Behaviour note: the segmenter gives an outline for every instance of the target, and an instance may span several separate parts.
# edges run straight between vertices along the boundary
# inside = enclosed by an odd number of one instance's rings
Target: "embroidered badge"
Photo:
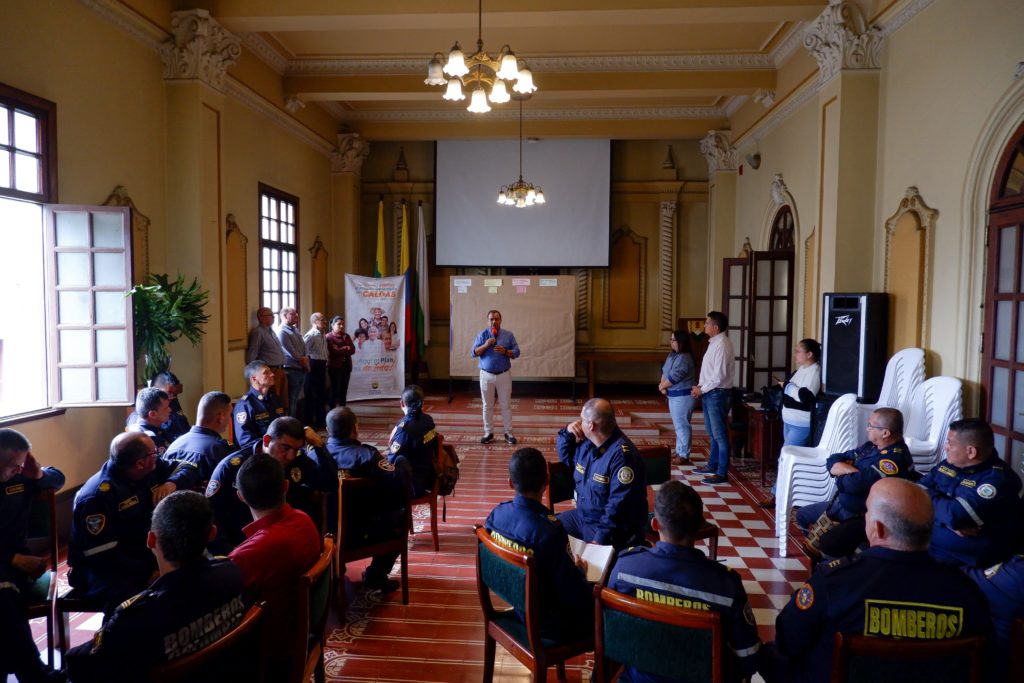
[[[386,458],[380,458],[377,463],[379,468],[386,472],[394,472],[395,468],[393,464],[389,463]]]
[[[13,495],[18,494],[24,492],[24,484],[16,484],[5,488],[5,495]]]
[[[586,470],[585,469],[581,464],[577,463],[576,462],[575,468],[576,472],[580,473],[581,474],[585,474]]]
[[[1003,563],[999,563],[984,570],[984,575],[986,579],[992,579],[999,570]]]
[[[943,465],[938,468],[940,473],[947,476],[956,477],[956,472],[951,468]]]
[[[237,456],[234,457],[233,456],[229,462],[229,463],[232,467],[236,467],[240,465],[241,463],[241,458]]]
[[[402,445],[398,441],[392,442],[389,449],[391,453],[398,453],[401,449]]]
[[[88,532],[93,535],[97,535],[102,532],[105,526],[105,516],[101,514],[96,514],[94,515],[90,515],[85,518],[85,524]]]
[[[893,460],[884,459],[879,462],[879,467],[882,473],[889,477],[898,473],[899,469],[897,465]]]
[[[300,469],[296,467],[297,468],[292,468],[289,474],[292,481],[296,483],[300,482],[302,478],[302,473]]]
[[[558,519],[555,515],[551,514],[547,515],[548,519],[548,520],[554,523],[558,522]]]
[[[139,500],[138,496],[133,496],[120,502],[118,506],[118,511],[123,511],[138,504]]]
[[[283,407],[278,407],[275,411],[276,414],[278,415],[282,415],[284,414],[284,410]]]
[[[807,610],[813,605],[814,599],[814,595],[813,588],[808,584],[804,584],[797,592],[795,600],[797,607],[801,610]]]
[[[748,624],[752,626],[756,626],[756,622],[749,602],[743,607],[743,614],[745,619]]]
[[[960,482],[960,485],[971,488],[977,488],[977,483],[973,480],[965,479]]]
[[[596,473],[592,477],[595,482],[602,484],[608,484],[610,480],[608,476],[603,475]]]
[[[985,499],[991,499],[995,497],[997,493],[997,490],[995,486],[986,483],[981,485],[977,488],[977,492],[979,496]]]
[[[617,474],[617,478],[620,483],[627,485],[631,483],[634,479],[634,474],[633,469],[627,466],[620,469]]]
[[[436,429],[432,429],[423,435],[422,441],[424,444],[428,443],[432,441],[436,438],[437,434]]]
[[[220,482],[217,480],[209,480],[205,493],[205,497],[209,498],[213,497],[220,488]]]
[[[246,422],[248,417],[247,413],[243,412],[239,412],[235,414],[236,421],[240,426],[244,426]]]
[[[111,489],[111,485],[107,482],[103,482],[99,484],[98,490],[101,492],[107,492]]]

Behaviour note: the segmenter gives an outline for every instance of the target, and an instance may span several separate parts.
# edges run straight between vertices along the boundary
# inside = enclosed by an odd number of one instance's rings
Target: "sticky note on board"
[[[558,282],[556,278],[540,278],[538,282],[540,287],[557,287]]]
[[[524,286],[530,286],[530,278],[512,278],[512,285],[517,287]]]
[[[461,294],[464,294],[468,292],[468,287],[464,286],[461,286],[457,287],[457,292]]]
[[[528,287],[524,286],[516,286],[515,289],[516,293],[520,294],[524,294],[527,293]]]
[[[489,278],[484,280],[484,287],[501,287],[503,283],[502,278]]]
[[[498,292],[498,287],[492,286],[493,287],[488,287],[488,293],[493,294],[497,294]]]
[[[454,286],[459,287],[467,287],[471,286],[472,282],[471,278],[455,278],[453,281]]]

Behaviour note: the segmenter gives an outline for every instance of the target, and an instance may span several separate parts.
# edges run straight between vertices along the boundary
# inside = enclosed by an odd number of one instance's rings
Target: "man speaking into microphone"
[[[479,358],[479,374],[483,409],[484,435],[481,439],[482,444],[491,443],[494,439],[493,421],[495,392],[501,408],[505,442],[516,445],[517,441],[512,432],[511,395],[511,360],[520,356],[520,349],[512,332],[501,328],[502,317],[500,311],[492,310],[487,313],[489,327],[478,334],[473,344],[472,355]]]

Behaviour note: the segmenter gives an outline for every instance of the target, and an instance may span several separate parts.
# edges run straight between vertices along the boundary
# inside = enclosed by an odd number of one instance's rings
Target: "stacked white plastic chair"
[[[909,407],[909,414],[905,413],[904,439],[910,450],[916,469],[923,474],[927,472],[941,460],[945,441],[950,423],[962,418],[962,386],[960,380],[952,377],[942,376],[929,379],[920,384],[914,392]]]
[[[834,402],[827,416],[821,439],[817,447],[786,446],[781,449],[776,487],[776,530],[781,556],[786,556],[786,541],[790,511],[794,505],[804,505],[827,500],[835,493],[835,482],[824,467],[829,455],[855,448],[859,413],[856,394],[845,394]]]
[[[897,408],[902,412],[906,423],[909,419],[909,409],[914,392],[925,379],[925,355],[922,348],[906,348],[894,354],[887,363],[882,386],[877,403],[873,404],[862,404],[860,408],[861,412],[858,418],[856,441],[860,444],[867,440],[866,428],[871,413],[878,408],[885,407]]]

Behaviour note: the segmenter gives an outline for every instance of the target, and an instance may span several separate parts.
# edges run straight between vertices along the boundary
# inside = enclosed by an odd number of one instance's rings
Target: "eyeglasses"
[[[872,429],[881,431],[882,430],[887,428],[869,423],[867,426],[867,429]]]

